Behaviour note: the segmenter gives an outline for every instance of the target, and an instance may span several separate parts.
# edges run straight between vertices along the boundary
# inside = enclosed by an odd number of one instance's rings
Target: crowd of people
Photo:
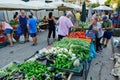
[[[96,50],[97,52],[101,51],[103,47],[107,47],[108,43],[112,36],[113,32],[113,28],[119,27],[120,23],[120,13],[116,14],[108,14],[108,12],[107,12],[103,14],[100,14],[96,13],[92,15],[92,18],[90,23],[89,30],[93,30],[95,32],[96,38]],[[58,40],[60,40],[64,37],[66,37],[69,33],[69,31],[71,28],[76,29],[80,27],[74,26],[74,24],[71,19],[74,15],[75,20],[77,24],[81,22],[80,20],[81,16],[80,12],[78,10],[75,15],[70,11],[69,10],[66,14],[66,15],[61,16],[58,20],[55,19],[52,12],[51,11],[48,15],[48,17],[47,19],[45,15],[42,21],[45,22],[49,23],[48,24],[48,34],[47,41],[49,45],[50,43],[51,34],[53,34],[52,37],[53,37],[53,41],[56,40],[56,25],[59,26],[58,29]],[[20,16],[17,11],[14,16],[14,18],[13,16],[14,21],[19,22],[19,25],[17,29],[20,29],[20,35],[24,36],[24,43],[29,42],[29,34],[32,38],[32,46],[35,46],[37,43],[37,36],[36,38],[37,34],[36,35],[37,31],[37,27],[36,27],[39,23],[37,19],[37,18],[34,17],[32,13],[27,17],[24,10],[22,10]],[[2,21],[0,24],[5,31],[7,35],[8,39],[10,43],[10,46],[14,46],[13,45],[12,37],[13,27],[11,27],[9,23],[5,21]]]
[[[37,44],[37,39],[36,35],[37,31],[37,27],[36,27],[38,23],[38,20],[32,16],[34,15],[32,14],[31,14],[27,17],[24,10],[22,10],[20,15],[18,15],[18,12],[15,13],[13,17],[14,21],[19,22],[19,26],[18,26],[16,31],[20,30],[19,31],[19,36],[24,36],[24,43],[27,42],[29,42],[29,34],[32,38],[33,44],[32,43],[33,46]],[[2,20],[0,24],[0,25],[5,32],[7,36],[11,47],[13,46],[13,37],[12,39],[13,35],[12,37],[13,29],[13,27],[7,22],[4,20]]]
[[[101,16],[97,14],[99,13],[95,13],[92,17],[91,24],[89,28],[89,30],[93,30],[95,32],[96,38],[95,37],[96,41],[96,51],[99,53],[102,49],[107,47],[108,43],[111,38],[113,33],[113,29],[114,27],[112,21],[113,20],[109,17],[107,16],[109,15],[104,15],[100,17],[102,18],[98,17]]]

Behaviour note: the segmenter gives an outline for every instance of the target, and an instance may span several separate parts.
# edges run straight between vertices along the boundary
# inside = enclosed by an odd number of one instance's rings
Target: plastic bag
[[[95,37],[95,31],[91,30],[89,30],[86,32],[86,36],[92,39],[96,38]]]
[[[33,42],[31,41],[33,41],[31,36],[29,36],[29,41]]]
[[[25,40],[24,36],[22,34],[19,39],[19,42],[23,43]]]
[[[17,35],[21,35],[22,33],[20,26],[19,25],[16,29],[16,33]]]
[[[92,41],[90,44],[90,57],[95,58],[96,58],[96,54],[97,54],[95,50],[94,43]]]
[[[15,42],[17,41],[13,38],[12,37],[13,42]]]
[[[58,39],[58,26],[56,26],[56,36]]]

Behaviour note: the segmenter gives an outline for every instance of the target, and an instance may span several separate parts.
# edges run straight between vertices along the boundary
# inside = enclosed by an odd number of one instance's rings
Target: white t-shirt
[[[102,29],[101,25],[98,21],[97,24],[94,25],[93,23],[93,28],[98,28],[99,30],[97,36],[99,38],[103,36],[104,32]]]

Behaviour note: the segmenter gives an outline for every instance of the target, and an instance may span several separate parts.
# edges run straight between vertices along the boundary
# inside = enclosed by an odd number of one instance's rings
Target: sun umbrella
[[[92,10],[113,10],[113,8],[103,5],[98,7],[97,7]]]
[[[86,22],[86,6],[85,2],[83,2],[82,9],[82,13],[81,20],[82,22]]]

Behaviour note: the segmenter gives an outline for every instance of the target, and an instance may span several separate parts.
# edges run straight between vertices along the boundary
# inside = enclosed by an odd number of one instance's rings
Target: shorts
[[[104,38],[111,39],[113,32],[109,31],[105,31],[103,37]]]
[[[31,38],[32,37],[36,37],[36,33],[30,33]]]
[[[20,26],[22,34],[26,35],[26,33],[28,33],[27,25],[22,25]]]
[[[11,29],[5,29],[6,34],[12,34],[13,30]]]

